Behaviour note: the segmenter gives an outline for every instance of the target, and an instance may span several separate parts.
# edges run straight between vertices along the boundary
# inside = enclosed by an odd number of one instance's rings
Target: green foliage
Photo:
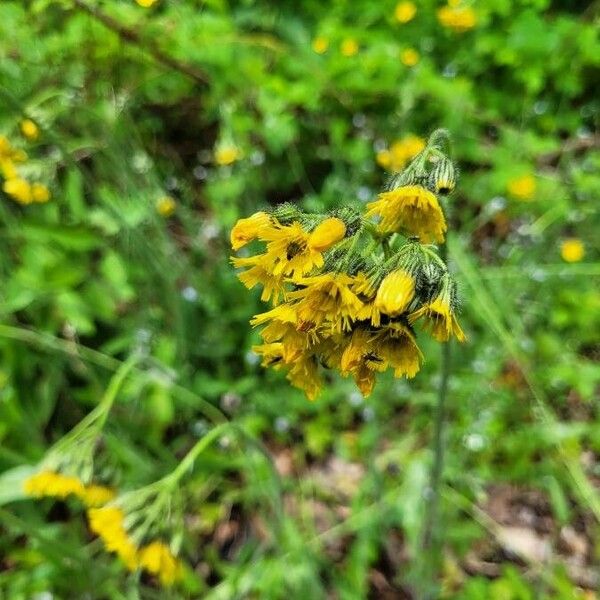
[[[319,402],[310,404],[278,374],[261,369],[249,348],[257,339],[247,320],[261,308],[257,295],[244,290],[229,263],[228,231],[238,218],[287,200],[313,212],[372,200],[389,175],[381,166],[381,152],[411,133],[424,138],[438,126],[451,131],[461,184],[446,204],[451,225],[450,265],[460,286],[466,346],[454,347],[442,505],[445,552],[441,595],[458,598],[584,598],[598,571],[600,318],[598,97],[594,77],[600,62],[597,6],[545,0],[475,2],[476,26],[460,33],[441,27],[433,0],[419,1],[414,19],[402,25],[394,19],[395,2],[160,0],[147,10],[130,0],[5,0],[0,3],[0,134],[29,155],[17,168],[25,179],[49,186],[51,201],[22,205],[0,190],[0,597],[21,600],[52,593],[56,598],[327,598],[408,597],[418,580],[423,499],[426,494],[439,361],[435,343],[424,348],[428,361],[417,378],[408,382],[386,378],[367,402],[355,396],[352,382],[332,376]],[[189,449],[225,416],[235,428],[202,452],[180,484],[186,519],[173,536],[188,567],[181,583],[165,592],[152,577],[132,574],[91,535],[78,502],[23,499],[22,483],[51,447],[98,405],[117,369],[133,354],[141,360],[124,383],[105,424],[95,465],[95,479],[124,491],[140,489],[173,471]],[[543,558],[502,545],[503,526],[527,528],[551,539],[552,555]],[[572,237],[584,242],[584,260],[570,264],[561,258],[561,242]],[[530,522],[518,510],[520,494],[535,494]],[[27,141],[18,128],[23,118],[33,119],[41,132]],[[163,217],[156,208],[164,195],[176,200],[175,213]],[[410,68],[399,57],[404,49],[416,48],[421,60]],[[565,529],[576,531],[585,553],[563,541]],[[493,501],[508,490],[510,511],[495,512]],[[347,39],[358,42],[357,54],[345,57],[340,49]],[[319,36],[328,43],[321,55],[311,45]]]

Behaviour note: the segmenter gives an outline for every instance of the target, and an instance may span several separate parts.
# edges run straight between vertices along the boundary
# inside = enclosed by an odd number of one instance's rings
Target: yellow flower
[[[78,494],[83,502],[89,507],[99,507],[111,501],[115,496],[115,491],[111,488],[99,485],[92,484],[87,486]]]
[[[13,148],[8,139],[4,136],[0,135],[0,160],[8,160],[16,162],[23,162],[27,160],[27,154],[22,150]]]
[[[415,376],[420,369],[423,360],[423,356],[417,345],[415,337],[412,331],[402,323],[389,323],[379,335],[377,340],[378,344],[378,351],[382,358],[389,363],[389,366],[394,369],[394,377],[398,378],[404,376],[411,378]]]
[[[347,38],[342,42],[341,47],[341,52],[343,56],[347,57],[351,57],[356,55],[359,51],[359,46],[356,40],[352,38]]]
[[[530,174],[527,174],[510,180],[507,187],[509,194],[517,199],[526,201],[534,198],[536,191],[536,180],[534,176]]]
[[[469,7],[453,6],[449,5],[440,8],[437,12],[438,20],[442,26],[460,33],[475,27],[477,20],[477,16],[473,8]]]
[[[464,342],[466,338],[457,320],[453,309],[451,305],[451,286],[447,283],[442,286],[442,290],[434,300],[425,304],[420,308],[409,315],[408,320],[411,325],[420,318],[425,318],[424,328],[429,331],[434,338],[440,342],[447,342],[453,334],[459,342]]]
[[[384,150],[378,153],[376,158],[379,165],[394,172],[401,171],[409,161],[425,148],[425,141],[420,137],[412,135],[408,135],[403,138],[394,142],[391,146],[389,150]]]
[[[0,172],[6,180],[18,178],[18,173],[15,165],[12,159],[6,158],[2,158],[0,154]]]
[[[139,565],[150,573],[159,577],[161,584],[169,586],[176,582],[182,576],[182,565],[178,560],[171,552],[167,545],[159,541],[154,541],[149,544],[141,548],[139,552]]]
[[[70,495],[75,495],[79,496],[83,493],[84,487],[83,483],[76,477],[68,476],[52,471],[45,470],[37,473],[25,480],[24,485],[24,490],[27,495],[34,497],[42,497],[46,496],[64,499]]]
[[[264,288],[261,295],[261,300],[267,302],[273,299],[273,303],[277,304],[281,297],[285,297],[284,276],[283,274],[274,275],[272,269],[272,262],[266,254],[249,257],[240,258],[232,257],[231,261],[235,268],[239,268],[250,267],[237,275],[240,280],[249,290],[258,285],[262,285]]]
[[[264,212],[257,212],[247,218],[239,219],[233,228],[230,235],[231,246],[234,251],[238,250],[248,243],[260,237],[260,236],[265,229],[272,226],[271,216]]]
[[[215,152],[215,161],[218,165],[223,166],[229,165],[233,163],[238,160],[241,156],[241,152],[239,148],[233,145],[221,145]]]
[[[341,219],[334,217],[330,217],[321,222],[310,235],[308,241],[309,246],[315,250],[322,252],[326,250],[344,238],[346,233],[346,225]]]
[[[417,7],[413,2],[409,1],[402,1],[397,4],[395,8],[394,15],[395,19],[400,23],[407,23],[413,19],[417,11]]]
[[[301,288],[287,294],[289,300],[297,301],[296,310],[299,323],[311,323],[318,327],[325,322],[329,323],[331,332],[338,332],[349,329],[352,321],[356,319],[359,312],[363,307],[362,302],[350,287],[354,281],[352,277],[344,273],[325,273],[311,277],[297,278],[293,282]]]
[[[564,240],[561,244],[560,253],[564,261],[571,263],[581,261],[585,254],[585,248],[583,243],[580,239],[574,238]]]
[[[49,201],[51,196],[48,188],[44,184],[38,183],[34,183],[31,187],[31,196],[33,201],[39,203],[44,203]]]
[[[138,568],[139,564],[136,546],[129,537],[125,528],[124,522],[125,516],[123,512],[119,507],[113,506],[105,506],[100,508],[90,508],[87,513],[91,531],[99,536],[102,540],[107,551],[116,553],[131,572]]]
[[[406,66],[411,67],[416,65],[420,61],[420,56],[418,52],[413,48],[408,48],[401,51],[400,58],[401,62]]]
[[[156,210],[159,215],[166,218],[170,216],[175,212],[176,206],[176,201],[172,197],[168,196],[163,196],[157,200],[156,205]]]
[[[138,5],[142,7],[147,8],[151,7],[158,1],[156,0],[135,0]]]
[[[323,267],[324,261],[321,252],[309,244],[310,236],[297,221],[288,225],[264,229],[260,235],[260,239],[267,242],[267,252],[264,256],[265,263],[274,275],[299,276],[307,274],[315,268]]]
[[[312,44],[312,48],[315,53],[320,54],[324,54],[328,50],[329,46],[329,40],[322,36],[318,36],[313,40]]]
[[[447,228],[444,216],[440,206],[434,194],[420,186],[404,186],[391,191],[381,193],[376,201],[367,204],[366,217],[378,216],[382,218],[377,228],[384,233],[402,231],[409,235],[418,236],[422,243],[430,243],[434,241],[441,243],[444,241],[444,234]]]
[[[414,297],[415,293],[415,281],[412,275],[404,269],[397,269],[386,276],[383,280],[377,292],[375,303],[380,311],[390,316],[397,316],[404,312]]]
[[[303,355],[294,363],[287,376],[287,378],[293,386],[303,390],[310,401],[314,401],[317,397],[322,387],[322,381],[319,374],[317,359],[315,355]]]
[[[392,162],[392,155],[389,150],[385,149],[377,152],[376,157],[376,162],[381,166],[386,169],[391,166]]]
[[[23,135],[25,137],[29,140],[36,140],[39,136],[39,129],[35,122],[30,119],[24,119],[20,124],[20,128]]]
[[[33,200],[32,189],[30,184],[25,179],[18,177],[4,181],[3,191],[10,196],[16,201],[22,204],[30,204]]]

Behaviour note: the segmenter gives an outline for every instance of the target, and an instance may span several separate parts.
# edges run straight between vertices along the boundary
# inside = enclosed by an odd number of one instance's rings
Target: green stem
[[[162,480],[172,487],[176,485],[185,473],[189,471],[200,454],[207,448],[225,431],[232,428],[231,423],[227,422],[216,426],[197,442],[186,455],[175,469]]]
[[[427,600],[437,598],[438,592],[436,578],[441,564],[443,540],[441,534],[442,528],[440,527],[439,510],[440,488],[442,479],[444,463],[445,422],[448,387],[451,370],[451,340],[442,344],[440,381],[439,385],[437,402],[435,411],[433,451],[434,454],[424,520],[422,543],[425,573],[421,580],[424,587],[422,597]],[[444,243],[440,248],[440,257],[445,263],[447,259],[447,247]]]

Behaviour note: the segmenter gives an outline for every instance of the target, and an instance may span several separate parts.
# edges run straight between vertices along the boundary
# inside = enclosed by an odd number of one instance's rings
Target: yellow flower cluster
[[[255,241],[267,244],[264,252],[250,256],[231,258],[235,267],[245,269],[237,275],[246,287],[263,286],[262,300],[272,302],[273,308],[252,318],[252,325],[261,328],[262,343],[252,349],[262,357],[262,366],[285,370],[291,384],[303,390],[309,399],[315,399],[322,386],[321,367],[336,369],[344,376],[352,376],[364,396],[371,394],[377,374],[391,369],[395,377],[414,377],[422,364],[423,356],[417,345],[413,324],[419,322],[437,341],[446,342],[452,337],[464,342],[465,337],[456,318],[457,299],[456,288],[444,263],[427,243],[444,241],[446,222],[436,193],[448,193],[454,186],[454,167],[432,141],[377,200],[368,205],[364,216],[348,206],[327,215],[307,214],[290,205],[284,205],[270,212],[260,212],[237,222],[231,233],[232,249],[238,250]],[[391,236],[400,233],[407,239],[393,252],[389,245]],[[379,223],[370,222],[369,217],[379,217]],[[378,251],[382,239],[386,245]]]
[[[43,497],[53,497],[64,499],[69,496],[73,496],[77,497],[90,507],[102,506],[114,498],[115,492],[110,488],[94,484],[84,485],[79,478],[62,474],[54,471],[46,470],[36,473],[24,481],[24,490],[27,495],[38,498]]]
[[[4,180],[2,190],[10,197],[17,202],[24,205],[34,203],[44,203],[50,200],[50,193],[47,187],[43,184],[37,182],[31,183],[19,175],[17,164],[26,162],[28,157],[24,151],[14,148],[5,136],[0,135],[0,172]],[[23,133],[30,139],[35,139],[38,135],[37,126],[31,121],[24,121],[21,125]]]
[[[390,147],[377,153],[376,159],[378,164],[384,168],[393,172],[401,171],[412,158],[422,151],[425,146],[425,142],[422,138],[412,135],[408,135],[403,138],[394,142]],[[415,63],[418,62],[418,54]]]
[[[460,2],[453,1],[449,1],[447,6],[440,7],[437,12],[438,20],[442,26],[459,33],[469,30],[476,26],[477,22],[477,16],[473,8],[469,6],[461,6]]]
[[[171,552],[168,546],[162,542],[156,540],[139,548],[129,534],[125,523],[126,517],[124,512],[120,507],[111,505],[98,508],[93,508],[88,511],[88,518],[91,531],[101,538],[107,550],[116,554],[131,572],[141,568],[158,578],[163,585],[170,586],[182,577],[183,571],[182,564]]]

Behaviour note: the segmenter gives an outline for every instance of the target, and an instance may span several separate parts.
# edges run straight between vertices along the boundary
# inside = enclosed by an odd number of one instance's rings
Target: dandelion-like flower
[[[21,133],[22,133],[24,137],[31,141],[36,140],[39,136],[39,129],[37,125],[33,120],[29,119],[24,119],[20,124]]]
[[[561,244],[560,249],[561,257],[565,262],[572,263],[581,261],[585,255],[585,247],[582,241],[576,238],[565,239]]]
[[[432,192],[420,185],[410,185],[397,188],[380,194],[377,200],[367,205],[367,217],[377,216],[381,218],[379,225],[379,230],[384,233],[404,232],[409,235],[418,237],[424,243],[443,242],[447,226],[442,210],[436,197]]]
[[[473,8],[469,6],[454,5],[449,4],[440,8],[437,12],[437,16],[440,23],[443,27],[450,29],[458,33],[461,33],[473,28],[477,22],[477,16]]]
[[[418,323],[438,341],[447,342],[453,337],[462,342],[466,338],[458,323],[456,288],[444,262],[428,244],[443,241],[447,227],[440,199],[454,190],[457,171],[441,148],[444,133],[436,131],[427,143],[413,145],[413,159],[402,171],[393,177],[386,191],[370,204],[363,215],[353,208],[345,206],[324,214],[308,214],[289,204],[239,220],[231,232],[232,249],[237,250],[254,241],[266,244],[262,253],[232,259],[234,266],[243,269],[238,276],[247,287],[263,286],[262,299],[273,303],[274,308],[254,316],[251,321],[263,341],[252,348],[262,359],[262,366],[284,372],[292,385],[301,389],[313,401],[323,386],[322,369],[337,369],[343,376],[352,377],[364,397],[372,393],[378,374],[391,370],[395,377],[413,378],[420,370],[424,357],[419,348],[413,326]]]
[[[158,577],[161,583],[165,586],[170,586],[180,578],[182,566],[176,557],[171,552],[168,546],[160,541],[154,541],[139,550],[138,559],[140,567],[146,569],[149,573]]]
[[[518,200],[527,201],[532,200],[535,196],[537,186],[535,177],[529,173],[510,180],[507,186],[508,193],[514,198]]]

